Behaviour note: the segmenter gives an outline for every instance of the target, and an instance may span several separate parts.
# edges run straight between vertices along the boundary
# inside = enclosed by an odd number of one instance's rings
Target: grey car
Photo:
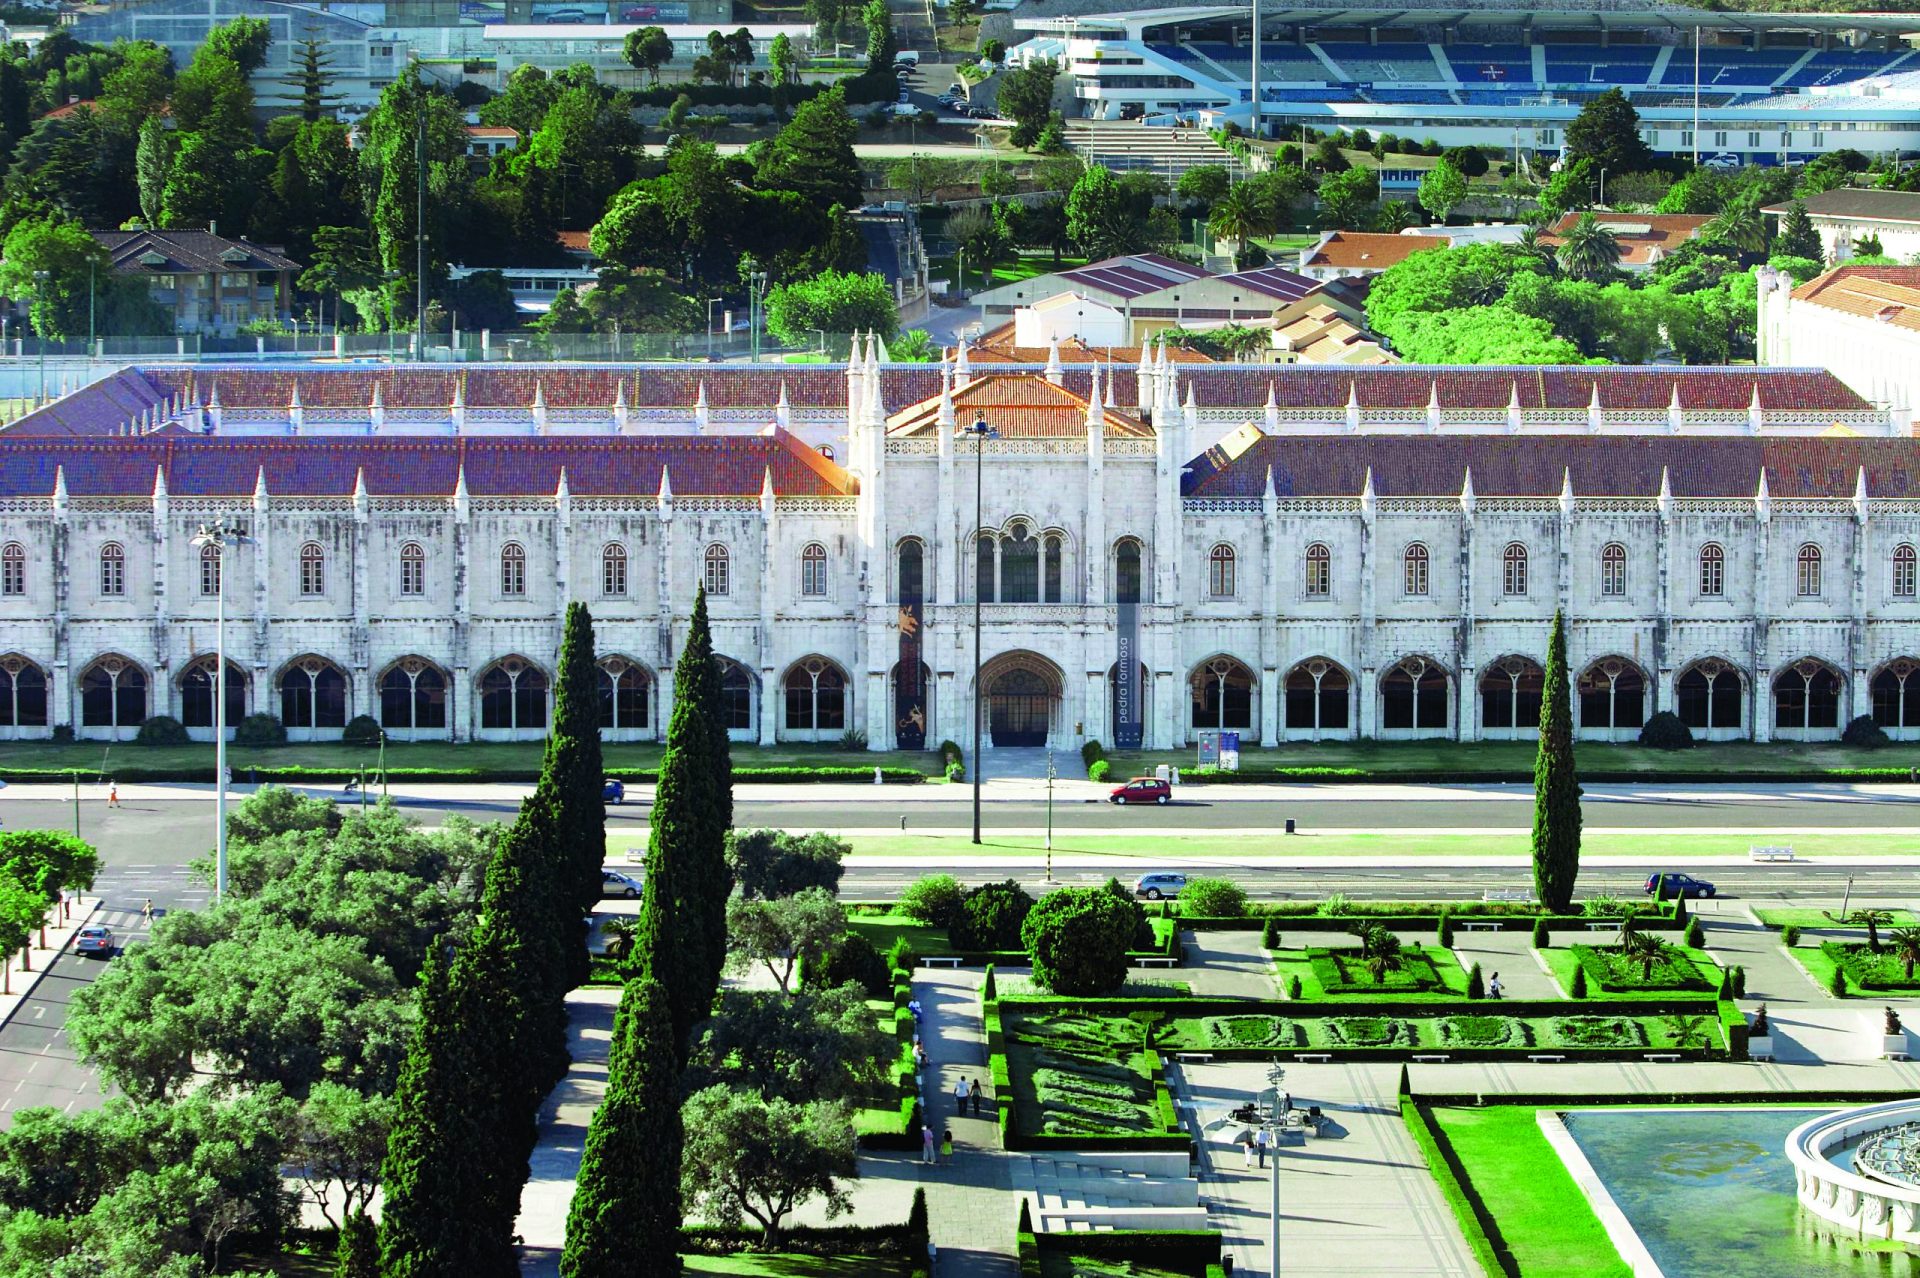
[[[637,899],[644,893],[641,881],[618,871],[602,869],[602,898],[611,897],[630,899]]]
[[[1135,895],[1154,900],[1177,896],[1187,884],[1187,876],[1183,873],[1161,872],[1143,875],[1137,880],[1134,889]]]

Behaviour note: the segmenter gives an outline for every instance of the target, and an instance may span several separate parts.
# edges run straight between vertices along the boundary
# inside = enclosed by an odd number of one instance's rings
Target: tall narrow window
[[[995,580],[997,539],[991,532],[981,531],[976,538],[976,575],[975,587],[976,599],[981,602],[996,602]]]
[[[1700,594],[1704,597],[1721,597],[1724,593],[1724,568],[1725,556],[1723,548],[1715,543],[1708,543],[1701,548],[1699,557],[1700,577]]]
[[[1510,543],[1503,552],[1503,593],[1508,596],[1525,596],[1528,592],[1528,556],[1526,548],[1518,543]]]
[[[1230,598],[1235,594],[1235,550],[1230,546],[1223,543],[1214,546],[1209,553],[1208,580],[1208,594],[1215,599]]]
[[[1892,560],[1892,595],[1899,598],[1914,598],[1916,594],[1916,551],[1912,545],[1903,544],[1895,548]]]
[[[1007,603],[1031,603],[1039,601],[1039,542],[1029,527],[1023,523],[1014,525],[1000,545],[1000,601]]]
[[[404,596],[420,596],[424,594],[426,557],[423,547],[418,542],[406,542],[400,550],[400,570],[399,593]]]
[[[1330,593],[1331,559],[1330,550],[1325,544],[1316,542],[1307,546],[1305,554],[1305,593],[1311,597],[1325,597]]]
[[[123,596],[125,591],[125,550],[119,542],[109,542],[102,546],[99,556],[100,578],[100,593],[104,596]]]
[[[1800,547],[1797,556],[1797,594],[1801,597],[1818,597],[1822,592],[1821,570],[1822,566],[1822,553],[1818,546],[1806,544]]]
[[[222,563],[222,553],[219,547],[211,545],[201,547],[199,566],[199,589],[201,596],[210,598],[219,595],[221,591]]]
[[[602,565],[602,595],[616,597],[626,595],[628,559],[626,548],[621,543],[609,543],[603,548]]]
[[[728,549],[723,545],[715,544],[708,547],[704,556],[704,584],[706,593],[711,596],[719,596],[728,594],[730,583],[730,557]]]
[[[1601,595],[1608,597],[1620,597],[1626,595],[1626,577],[1627,559],[1625,547],[1619,543],[1609,543],[1601,551]]]
[[[1064,538],[1056,534],[1048,534],[1043,540],[1042,569],[1042,598],[1044,602],[1057,603],[1062,602]]]
[[[312,597],[325,594],[325,556],[323,548],[317,542],[308,542],[301,547],[299,558],[299,571],[300,591],[303,596]]]
[[[1428,549],[1424,544],[1416,542],[1408,546],[1403,557],[1403,590],[1407,596],[1426,596],[1429,592],[1429,566],[1430,558]]]
[[[524,547],[515,542],[509,542],[502,549],[500,559],[500,589],[503,596],[520,596],[526,593],[526,553]]]
[[[908,539],[900,542],[898,558],[897,598],[903,601],[925,601],[924,562],[924,549],[921,542],[915,539]]]
[[[25,594],[26,558],[24,547],[19,542],[8,542],[0,551],[0,594],[8,596],[18,596]]]
[[[1115,602],[1120,603],[1138,603],[1143,601],[1142,547],[1138,541],[1130,537],[1120,541],[1116,547],[1115,560]]]
[[[804,597],[823,598],[827,595],[828,568],[827,553],[823,545],[817,542],[806,545],[801,552],[801,593]]]

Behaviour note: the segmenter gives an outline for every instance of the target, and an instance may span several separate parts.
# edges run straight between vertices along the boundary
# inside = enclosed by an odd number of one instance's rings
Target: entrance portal
[[[1047,745],[1053,708],[1057,694],[1042,675],[1029,669],[1013,669],[1002,674],[992,683],[988,706],[991,742],[996,747],[1037,747]]]

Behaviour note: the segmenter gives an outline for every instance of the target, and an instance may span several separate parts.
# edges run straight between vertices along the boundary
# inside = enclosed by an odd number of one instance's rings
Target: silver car
[[[637,899],[644,893],[641,881],[618,871],[602,869],[602,897],[612,897],[628,899]]]
[[[1187,877],[1184,873],[1160,872],[1143,875],[1135,882],[1134,894],[1153,901],[1178,896],[1187,884]]]

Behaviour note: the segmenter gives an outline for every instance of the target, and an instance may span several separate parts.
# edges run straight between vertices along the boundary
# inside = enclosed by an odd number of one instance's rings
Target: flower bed
[[[1648,970],[1640,957],[1607,946],[1574,945],[1568,948],[1586,972],[1590,988],[1608,991],[1686,991],[1713,992],[1715,985],[1686,952],[1671,946]]]
[[[1358,949],[1317,949],[1307,951],[1309,965],[1323,992],[1328,995],[1354,994],[1373,995],[1413,992],[1430,992],[1441,988],[1443,983],[1432,958],[1418,947],[1409,947],[1401,952],[1399,968],[1384,972],[1377,981]]]
[[[1862,990],[1912,992],[1920,989],[1920,967],[1912,977],[1907,974],[1905,963],[1899,959],[1892,947],[1884,944],[1878,954],[1871,952],[1865,943],[1826,941],[1819,946],[1819,952],[1845,973],[1849,985]]]
[[[1525,1022],[1515,1017],[1495,1015],[1460,1015],[1441,1018],[1436,1025],[1440,1040],[1447,1045],[1471,1048],[1513,1046],[1522,1047],[1531,1045],[1529,1029]]]
[[[1555,1045],[1578,1048],[1630,1048],[1647,1046],[1650,1040],[1642,1022],[1623,1016],[1569,1016],[1552,1019],[1551,1030]]]

